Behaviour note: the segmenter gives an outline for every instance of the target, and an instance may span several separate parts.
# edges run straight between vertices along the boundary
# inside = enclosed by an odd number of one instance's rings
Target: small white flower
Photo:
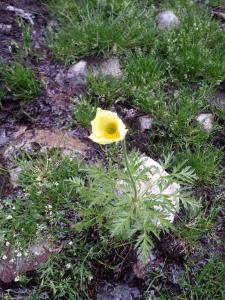
[[[92,281],[93,277],[91,274],[88,278],[89,281]]]
[[[9,220],[13,218],[12,215],[9,215],[5,218],[8,220]]]
[[[68,244],[71,245],[74,243],[71,241],[70,240]]]
[[[17,254],[17,257],[21,257],[22,255],[21,251],[20,253],[19,251]]]
[[[71,263],[67,263],[69,264],[66,264],[66,268],[69,269],[71,268]]]
[[[17,275],[14,280],[16,282],[18,282],[20,279],[19,275],[18,277]]]
[[[48,205],[48,207],[51,211],[52,208],[52,205]]]
[[[5,260],[7,259],[7,256],[5,255],[3,255],[2,259]]]
[[[6,243],[7,248],[10,244],[7,240]]]
[[[41,176],[38,176],[36,179],[36,181],[40,181],[39,182],[42,180]]]
[[[10,263],[11,261],[11,263],[15,261],[16,260],[12,258],[12,259],[9,260]]]

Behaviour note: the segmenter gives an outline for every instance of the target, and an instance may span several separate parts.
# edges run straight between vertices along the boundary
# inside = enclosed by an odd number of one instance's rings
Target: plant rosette
[[[138,209],[143,209],[141,202],[148,199],[150,202],[152,198],[159,203],[153,207],[153,208],[163,214],[166,220],[167,220],[171,223],[173,223],[176,214],[179,210],[179,198],[180,186],[178,183],[172,182],[168,179],[169,175],[159,163],[147,156],[141,155],[139,159],[140,169],[140,174],[143,170],[147,178],[143,180],[136,181],[139,202]],[[128,184],[123,181],[119,181],[117,185],[117,189],[116,194],[121,195],[125,192],[127,193]],[[156,226],[161,227],[160,221],[156,216],[152,221]],[[170,202],[171,205],[165,206],[165,200]],[[164,205],[160,205],[161,202]]]

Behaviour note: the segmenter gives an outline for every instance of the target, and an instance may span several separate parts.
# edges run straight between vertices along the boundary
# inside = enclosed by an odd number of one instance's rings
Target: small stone
[[[10,33],[11,29],[12,29],[12,25],[11,25],[0,23],[0,31],[4,33],[8,33],[6,34]]]
[[[140,116],[140,118],[139,116],[137,120],[138,124],[138,127],[139,129],[142,133],[150,129],[151,129],[153,120],[148,116]]]
[[[196,119],[198,122],[202,127],[205,131],[210,132],[212,130],[213,126],[213,114],[209,113],[200,113],[197,117]]]
[[[33,20],[34,16],[30,13],[29,12],[25,12],[23,9],[17,8],[11,5],[8,5],[6,8],[7,11],[9,11],[13,12],[18,16],[28,21],[32,25],[34,25],[34,21]]]
[[[119,78],[122,76],[122,72],[120,63],[118,58],[111,58],[107,60],[106,60],[102,63],[94,67],[93,70],[94,75],[97,76],[101,75],[106,76],[117,78]]]
[[[158,15],[156,21],[157,19],[158,28],[161,29],[168,29],[176,27],[180,22],[178,18],[174,13],[173,11],[167,10],[162,12]]]
[[[87,62],[83,60],[82,60],[77,63],[73,65],[68,69],[67,76],[68,79],[76,79],[80,80],[81,79],[85,79],[85,78],[87,74]]]

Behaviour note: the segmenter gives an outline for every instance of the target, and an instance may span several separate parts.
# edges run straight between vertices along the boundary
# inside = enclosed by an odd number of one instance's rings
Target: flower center
[[[106,132],[109,134],[115,134],[117,130],[116,126],[114,125],[116,124],[109,124],[106,129]]]

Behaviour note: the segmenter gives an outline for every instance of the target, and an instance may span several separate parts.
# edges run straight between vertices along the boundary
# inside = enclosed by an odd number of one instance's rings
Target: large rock
[[[87,75],[87,62],[83,60],[82,60],[77,63],[71,66],[68,70],[67,74],[67,78],[70,79],[75,78],[79,80],[84,80]]]
[[[32,130],[28,130],[20,134],[22,135],[16,135],[17,139],[13,141],[6,147],[3,154],[4,158],[8,159],[12,159],[15,155],[14,154],[19,150],[23,150],[28,152],[32,152],[38,146],[42,151],[46,149],[50,150],[55,148],[61,149],[64,155],[76,156],[78,154],[85,154],[85,151],[89,149],[86,144],[84,144],[79,138],[71,136],[68,132],[61,130],[55,131],[57,130],[37,129]]]
[[[49,241],[45,241],[47,242],[38,243],[31,245],[27,250],[22,253],[17,251],[10,251],[10,249],[7,249],[6,254],[1,253],[0,266],[0,281],[5,283],[9,283],[17,279],[21,275],[27,272],[36,270],[40,267],[45,263],[46,263],[52,254],[61,251],[62,246],[58,247],[52,247],[52,245]]]
[[[167,173],[159,163],[149,157],[143,155],[142,159],[143,165],[140,167],[143,169],[148,167],[149,171],[147,174],[148,178],[149,178],[149,182],[140,182],[139,185],[139,193],[143,193],[146,189],[149,184],[152,183],[152,187],[150,188],[149,193],[155,195],[159,194],[160,192],[165,195],[167,195],[169,200],[170,200],[173,205],[173,207],[172,211],[168,211],[165,209],[160,205],[156,206],[155,209],[160,211],[163,212],[167,220],[168,220],[172,223],[174,219],[176,213],[179,209],[179,195],[180,185],[174,182],[175,183],[168,184],[168,183],[167,179],[165,179],[169,174]],[[161,187],[160,184],[164,186],[163,181],[167,181],[167,184],[165,184],[165,188],[161,191]],[[160,225],[160,222],[157,220],[155,220],[155,223]],[[163,199],[160,201],[163,202]]]
[[[211,113],[200,113],[196,118],[196,119],[198,122],[202,127],[205,131],[210,132],[212,130],[213,126],[213,114]]]
[[[175,27],[180,23],[178,18],[174,13],[173,11],[169,10],[165,11],[164,11],[159,14],[156,19],[157,23],[159,29],[170,29]]]
[[[7,162],[7,169],[9,173],[10,177],[10,181],[13,187],[17,188],[18,178],[21,171],[21,168],[14,164],[14,160],[20,152],[22,150],[27,152],[31,154],[37,151],[42,152],[46,150],[57,149],[61,150],[62,154],[75,158],[79,156],[84,156],[89,149],[89,147],[78,138],[72,136],[69,132],[61,130],[56,131],[44,129],[26,130],[26,127],[21,127],[14,135],[15,140],[10,143],[4,148],[3,155],[4,160]]]

